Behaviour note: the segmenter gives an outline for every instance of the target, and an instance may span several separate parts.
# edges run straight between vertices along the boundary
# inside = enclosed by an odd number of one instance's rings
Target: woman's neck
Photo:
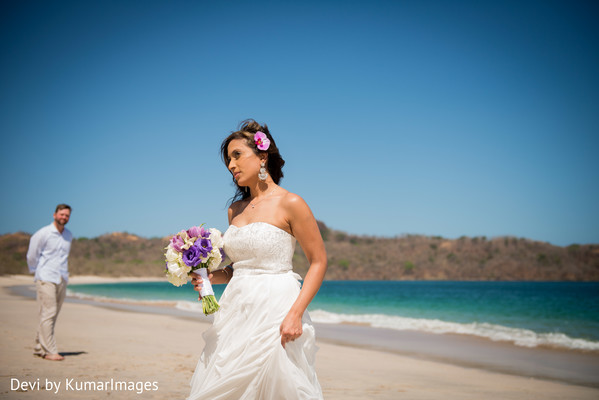
[[[269,176],[266,181],[259,181],[254,185],[250,187],[250,199],[260,198],[261,197],[267,195],[272,191],[278,187]]]

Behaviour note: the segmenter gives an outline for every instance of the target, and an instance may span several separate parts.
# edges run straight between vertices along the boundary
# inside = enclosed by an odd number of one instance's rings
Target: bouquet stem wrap
[[[207,315],[215,313],[220,307],[215,298],[211,283],[208,277],[208,268],[198,268],[192,272],[194,272],[201,276],[203,281],[202,285],[202,289],[200,290],[200,294],[202,298],[202,306],[204,314]]]

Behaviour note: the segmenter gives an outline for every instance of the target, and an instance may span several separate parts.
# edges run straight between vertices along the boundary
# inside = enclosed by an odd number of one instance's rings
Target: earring
[[[260,168],[258,176],[261,181],[265,181],[268,175],[267,174],[265,167],[265,162],[264,159],[261,163],[261,168]]]

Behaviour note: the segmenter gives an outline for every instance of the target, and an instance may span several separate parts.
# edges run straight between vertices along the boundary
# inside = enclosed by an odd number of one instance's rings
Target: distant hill
[[[498,237],[490,239],[483,237],[462,237],[458,239],[447,239],[437,236],[408,235],[391,238],[352,235],[328,228],[323,222],[318,223],[326,246],[329,265],[326,280],[536,280],[599,281],[599,245],[573,245],[566,247],[554,246],[548,243],[513,237]],[[69,264],[71,275],[132,276],[162,276],[164,268],[163,249],[168,243],[168,238],[144,238],[132,234],[116,232],[93,238],[78,238],[73,241]],[[0,274],[28,274],[25,260],[30,234],[19,232],[0,236]],[[309,265],[301,249],[298,245],[293,258],[295,270],[304,277]]]

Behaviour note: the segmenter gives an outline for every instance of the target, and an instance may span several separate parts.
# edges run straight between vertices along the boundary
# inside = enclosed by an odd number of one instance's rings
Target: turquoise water
[[[441,281],[325,281],[309,309],[312,318],[315,322],[328,323],[354,322],[368,324],[375,327],[403,330],[417,330],[426,332],[467,334],[508,341],[524,346],[547,345],[568,348],[599,350],[599,282],[463,282]],[[178,302],[178,308],[198,309],[197,294],[190,285],[176,287],[166,282],[137,282],[129,283],[70,285],[69,290],[80,295],[149,301],[165,300]],[[217,298],[222,294],[225,285],[214,285]]]

